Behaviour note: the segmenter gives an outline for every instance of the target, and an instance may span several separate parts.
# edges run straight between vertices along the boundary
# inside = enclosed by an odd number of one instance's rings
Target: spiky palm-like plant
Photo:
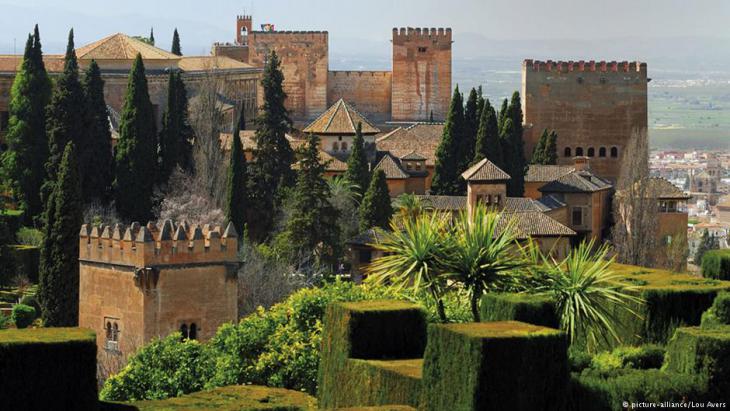
[[[416,195],[408,193],[404,193],[397,197],[394,202],[395,214],[396,217],[402,219],[414,219],[425,213],[433,210],[433,207],[430,201]]]
[[[445,323],[447,319],[442,298],[446,289],[446,259],[449,253],[448,228],[449,217],[446,213],[435,212],[421,215],[413,220],[407,219],[400,221],[392,220],[391,225],[391,231],[383,233],[383,238],[372,247],[384,252],[384,256],[374,260],[367,268],[368,277],[367,281],[377,285],[388,284],[399,290],[411,288],[416,292],[426,291],[436,302],[439,319]]]

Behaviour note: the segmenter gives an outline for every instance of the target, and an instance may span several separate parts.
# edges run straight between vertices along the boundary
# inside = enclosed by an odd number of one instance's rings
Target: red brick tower
[[[236,44],[241,45],[248,45],[248,36],[252,30],[252,15],[237,15],[236,32]]]

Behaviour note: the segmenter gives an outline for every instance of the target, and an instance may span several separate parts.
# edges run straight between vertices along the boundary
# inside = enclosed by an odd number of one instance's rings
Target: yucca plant
[[[411,288],[416,292],[425,291],[435,300],[439,319],[444,322],[448,320],[446,315],[442,298],[447,288],[445,274],[446,265],[445,260],[449,253],[449,244],[447,235],[449,215],[439,212],[434,212],[420,215],[413,219],[393,219],[391,223],[391,231],[384,232],[381,240],[372,246],[376,249],[383,251],[385,255],[374,260],[366,269],[368,276],[367,281],[374,284],[382,284],[389,285],[399,290]]]
[[[618,312],[625,311],[638,316],[631,307],[632,304],[640,302],[640,298],[635,296],[636,287],[620,282],[621,276],[610,269],[615,259],[608,257],[609,248],[605,245],[597,247],[592,239],[589,243],[583,242],[571,251],[565,259],[560,261],[544,257],[544,268],[536,279],[539,284],[534,290],[554,294],[561,327],[568,335],[572,345],[579,339],[584,340],[587,351],[594,351],[602,345],[615,341],[620,343],[621,339],[616,330],[620,323]]]
[[[465,211],[460,213],[455,223],[454,228],[449,238],[452,243],[446,260],[450,277],[462,284],[469,293],[471,309],[474,321],[479,323],[480,319],[479,302],[484,292],[514,280],[512,273],[527,266],[528,261],[522,258],[518,251],[517,240],[517,233],[514,220],[487,208],[482,205],[478,205],[471,212]]]

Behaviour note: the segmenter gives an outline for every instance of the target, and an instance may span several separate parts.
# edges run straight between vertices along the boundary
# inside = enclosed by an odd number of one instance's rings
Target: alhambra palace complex
[[[102,69],[112,128],[121,109],[128,71],[137,52],[142,55],[147,71],[151,98],[159,119],[166,103],[167,72],[180,69],[193,100],[199,80],[209,73],[224,82],[221,105],[230,119],[239,106],[253,119],[262,98],[260,83],[265,58],[272,49],[281,57],[287,107],[296,127],[287,137],[295,148],[308,133],[321,137],[321,159],[328,162],[327,176],[344,174],[357,123],[361,122],[371,167],[384,170],[392,198],[408,192],[429,198],[435,208],[454,212],[484,201],[515,217],[520,236],[535,238],[544,250],[563,255],[571,245],[587,238],[606,239],[612,198],[627,142],[634,133],[647,131],[647,65],[643,63],[592,61],[558,62],[525,60],[522,64],[522,101],[525,131],[525,156],[529,159],[543,129],[555,130],[558,135],[558,165],[532,165],[525,174],[525,198],[507,198],[505,184],[512,177],[485,159],[462,174],[468,185],[467,196],[428,196],[439,142],[452,93],[452,30],[448,28],[394,28],[392,32],[392,71],[330,71],[327,31],[254,31],[252,16],[237,16],[235,42],[214,44],[210,56],[178,56],[123,34],[115,34],[76,50],[82,70],[94,59]],[[237,235],[232,227],[190,226],[183,221],[81,228],[80,326],[96,330],[101,353],[128,353],[151,338],[179,330],[191,338],[209,339],[220,324],[236,320]],[[686,235],[687,215],[682,208],[688,197],[665,180],[655,180],[661,191],[661,236]],[[0,141],[7,126],[9,93],[21,56],[0,56]],[[354,276],[376,255],[370,245],[378,234],[370,230],[349,241]],[[47,69],[53,77],[63,69],[63,56],[45,56]],[[247,157],[252,160],[253,130],[245,130],[240,134]],[[226,150],[232,137],[229,130],[220,137]]]

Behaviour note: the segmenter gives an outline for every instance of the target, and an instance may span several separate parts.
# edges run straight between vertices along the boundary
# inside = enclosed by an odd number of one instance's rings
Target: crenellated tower
[[[224,230],[218,225],[191,226],[185,222],[176,224],[167,219],[162,225],[150,223],[145,226],[136,223],[126,226],[120,224],[95,226],[83,225],[80,232],[80,263],[79,326],[96,330],[100,355],[125,356],[154,337],[164,337],[177,330],[187,338],[206,340],[213,336],[218,326],[237,319],[237,301],[238,237],[231,223]]]
[[[253,24],[252,23],[252,15],[238,15],[236,23],[236,45],[248,45],[248,36],[252,31]]]

